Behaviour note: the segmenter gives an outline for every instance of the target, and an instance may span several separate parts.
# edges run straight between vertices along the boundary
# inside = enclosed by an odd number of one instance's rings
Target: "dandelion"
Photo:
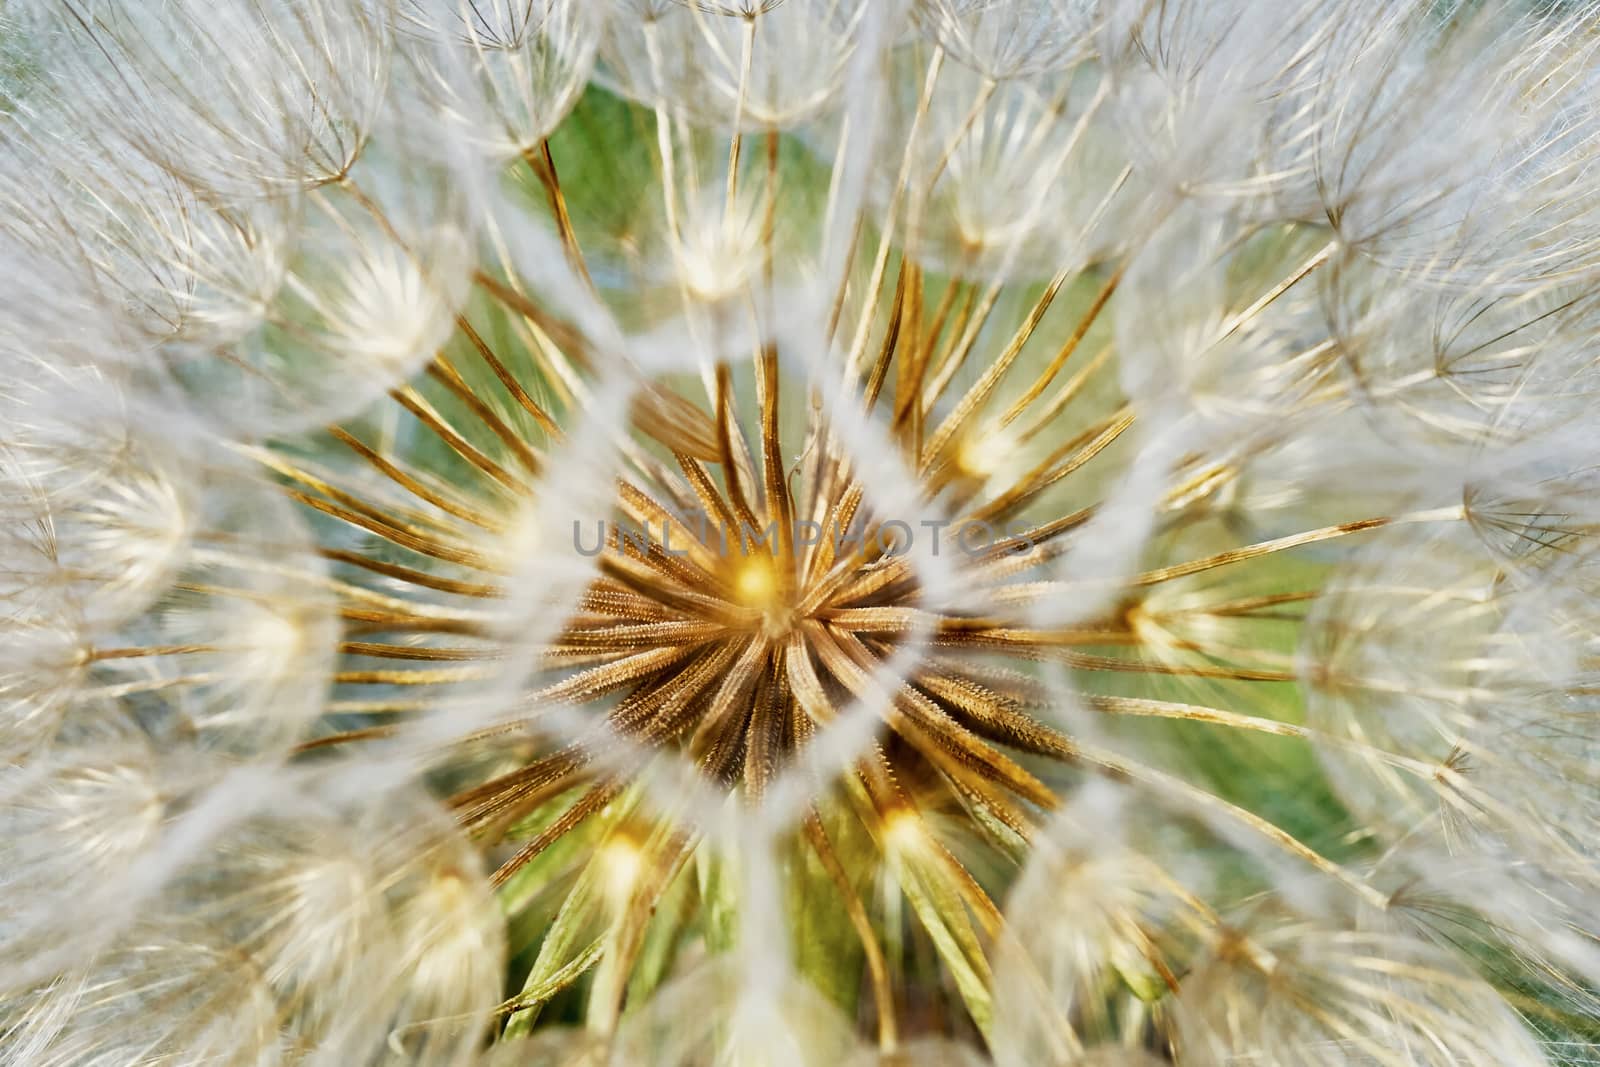
[[[6,264],[17,280],[0,317],[0,1065],[296,1064],[1063,1067],[1230,1064],[1533,1067],[1600,1062],[1595,614],[1596,205],[1595,5],[1129,0],[333,0],[174,2],[27,0],[2,15]]]

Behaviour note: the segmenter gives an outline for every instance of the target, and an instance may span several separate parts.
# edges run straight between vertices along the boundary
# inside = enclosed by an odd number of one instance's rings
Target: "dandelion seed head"
[[[151,754],[126,745],[107,745],[102,743],[54,753],[38,768],[9,767],[3,786],[0,820],[7,827],[8,869],[3,881],[7,903],[0,911],[0,938],[13,962],[64,943],[93,948],[92,934],[86,938],[75,919],[46,904],[63,894],[84,893],[77,881],[88,875],[95,885],[87,897],[101,898],[157,838],[166,810],[159,770]],[[9,965],[0,974],[0,986],[9,995],[15,991],[13,968]]]
[[[987,78],[1002,80],[1025,77],[1068,68],[1093,53],[1095,42],[1095,5],[1077,0],[919,0],[913,6],[914,16],[921,28],[960,61]]]
[[[655,1056],[661,1064],[684,1065],[708,1060],[743,1063],[768,1067],[808,1067],[842,1061],[853,1049],[847,1028],[827,1004],[802,987],[785,990],[779,997],[758,989],[741,989],[738,972],[722,967],[708,967],[679,980],[677,985],[665,990],[654,1011],[640,1015],[619,1035],[615,1048],[625,1055]],[[665,1015],[668,1008],[715,1004],[717,1021],[708,1027],[699,1021],[687,1027]]]
[[[63,710],[75,694],[86,675],[91,655],[82,631],[69,620],[47,619],[7,625],[8,647],[0,662],[0,695],[8,729],[7,754],[19,756],[48,744],[60,727]]]
[[[489,4],[459,0],[402,0],[396,14],[399,30],[448,53],[439,56],[418,48],[410,54],[415,69],[405,72],[413,79],[423,100],[445,111],[455,131],[499,156],[511,157],[532,151],[553,132],[576,102],[593,67],[605,6],[570,0],[497,0]]]
[[[421,268],[400,250],[387,250],[387,254],[356,264],[342,284],[343,291],[334,297],[338,304],[331,314],[334,336],[359,358],[371,361],[383,373],[402,378],[420,356],[437,348],[450,333],[452,309],[446,300],[429,286]]]
[[[736,2],[724,2],[724,0],[670,0],[682,6],[709,13],[740,17],[749,19],[770,11],[781,5],[785,0],[736,0]]]
[[[279,6],[234,0],[221,4],[176,3],[153,9],[137,4],[73,4],[63,19],[48,3],[37,4],[38,17],[58,29],[45,63],[45,75],[73,85],[70,101],[88,127],[116,138],[116,143],[204,189],[230,194],[250,190],[253,183],[295,184],[332,182],[347,172],[361,152],[384,93],[390,36],[377,10],[355,0],[331,4],[315,0]]]
[[[666,5],[646,2],[638,20],[624,14],[611,20],[602,50],[604,78],[626,94],[650,106],[675,110],[714,129],[792,128],[835,109],[854,43],[869,6],[859,0],[742,0],[734,5],[669,0]]]
[[[719,199],[708,199],[689,208],[674,247],[668,277],[687,287],[691,294],[711,305],[743,293],[763,266],[768,255],[763,240],[766,206],[752,197],[737,206],[725,207]]]
[[[1225,1062],[1241,1048],[1260,1049],[1274,1061],[1336,1064],[1396,1051],[1420,1063],[1538,1063],[1548,1062],[1508,1008],[1498,1002],[1491,987],[1466,977],[1450,977],[1449,965],[1421,944],[1372,936],[1331,934],[1286,928],[1265,943],[1272,961],[1224,958],[1192,978],[1178,1002],[1181,1053],[1203,1063]],[[1373,982],[1384,991],[1385,1019],[1350,1027],[1351,1013],[1361,1014],[1370,1001]],[[1294,1006],[1305,998],[1320,1006],[1316,1018]]]
[[[163,930],[158,927],[131,938],[81,973],[65,978],[31,998],[8,1004],[6,1026],[17,1039],[10,1047],[30,1062],[53,1067],[78,1064],[106,1067],[143,1058],[186,1058],[238,1067],[262,1067],[279,1062],[271,1000],[260,978],[247,970],[229,966],[226,948],[197,929]]]

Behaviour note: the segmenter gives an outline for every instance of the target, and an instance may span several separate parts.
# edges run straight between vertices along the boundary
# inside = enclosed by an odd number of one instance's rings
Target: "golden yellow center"
[[[773,561],[764,556],[752,556],[740,563],[734,578],[734,592],[739,602],[747,607],[768,612],[779,604],[780,589],[779,577]]]
[[[986,479],[997,473],[1016,452],[1016,441],[1009,431],[1002,429],[992,429],[971,434],[962,441],[956,452],[956,463],[961,472],[971,478]]]

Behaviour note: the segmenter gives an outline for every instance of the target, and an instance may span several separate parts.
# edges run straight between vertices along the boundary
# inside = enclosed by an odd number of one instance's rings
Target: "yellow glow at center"
[[[773,605],[779,592],[778,576],[771,561],[763,557],[752,557],[741,565],[735,576],[735,592],[741,603],[749,607],[765,609]]]
[[[604,874],[605,891],[615,904],[626,901],[640,875],[643,865],[643,858],[637,846],[630,839],[619,837],[607,842],[602,853]]]
[[[1011,434],[1004,430],[992,430],[972,435],[962,442],[957,451],[956,462],[961,471],[970,477],[986,478],[995,474],[1016,451],[1015,442]]]
[[[902,810],[893,812],[887,817],[884,827],[884,838],[891,851],[902,854],[918,851],[926,842],[924,823],[920,816],[912,811]]]

